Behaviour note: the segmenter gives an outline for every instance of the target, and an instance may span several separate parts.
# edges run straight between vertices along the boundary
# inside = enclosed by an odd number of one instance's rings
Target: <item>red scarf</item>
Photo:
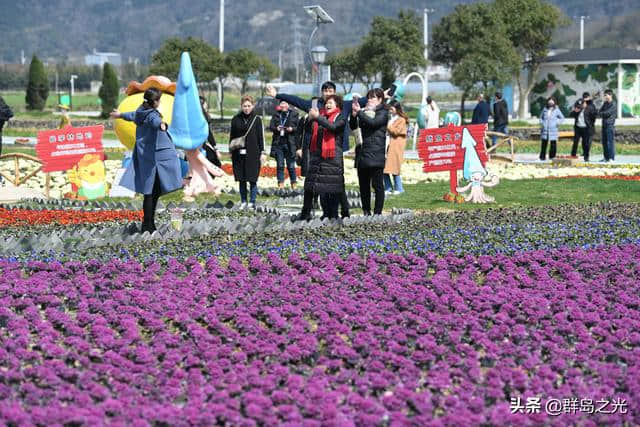
[[[321,156],[325,159],[335,157],[335,134],[327,129],[324,128],[322,142],[322,151]],[[327,119],[330,123],[335,122],[336,117],[340,114],[341,110],[337,108],[330,112],[323,108],[318,112]],[[317,151],[317,146],[318,132],[319,126],[317,121],[314,121],[310,147],[312,151]]]

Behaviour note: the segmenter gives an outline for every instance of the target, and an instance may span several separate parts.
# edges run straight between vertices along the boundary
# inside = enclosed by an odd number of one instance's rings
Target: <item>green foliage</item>
[[[252,76],[256,75],[261,64],[261,57],[250,49],[242,48],[228,53],[226,56],[227,67],[230,73],[241,80],[241,93],[247,93],[248,81]]]
[[[28,78],[25,101],[28,110],[37,110],[41,111],[44,109],[49,92],[49,83],[47,77],[47,75],[42,62],[38,59],[36,55],[33,55],[28,74]]]
[[[165,76],[175,81],[179,71],[181,52],[189,52],[194,74],[198,83],[204,83],[213,81],[221,74],[226,74],[228,70],[223,54],[216,48],[201,39],[190,37],[183,39],[175,37],[166,40],[160,48],[153,54],[150,69],[150,74],[157,74]]]
[[[363,73],[363,66],[361,59],[362,57],[359,53],[359,48],[347,48],[337,54],[329,57],[327,62],[331,67],[332,78],[342,84],[345,93],[350,93],[355,83],[360,80]]]
[[[492,5],[487,3],[477,3],[457,6],[452,14],[444,17],[434,29],[432,37],[431,58],[436,62],[448,65],[452,68],[452,83],[462,89],[461,111],[465,100],[475,89],[478,84],[482,85],[485,90],[490,87],[498,87],[508,82],[514,74],[519,66],[519,58],[506,33],[506,28],[500,16]]]
[[[532,69],[536,68],[540,63],[545,61],[555,31],[560,27],[569,23],[566,17],[555,5],[543,0],[495,0],[495,7],[506,27],[507,36],[518,52],[524,65]]]
[[[423,53],[423,44],[420,18],[413,11],[401,11],[396,19],[379,16],[374,17],[369,33],[366,35],[360,48],[361,58],[365,58],[367,63],[375,65],[377,70],[382,76],[382,87],[389,87],[398,75],[415,71],[425,65]]]
[[[26,86],[27,81],[26,78],[26,73],[22,70],[14,70],[7,67],[1,66],[0,69],[0,90],[17,89],[23,90]]]
[[[105,63],[103,67],[103,74],[102,83],[98,94],[101,101],[102,111],[102,117],[107,118],[110,112],[117,107],[119,91],[119,82],[114,68],[109,63]]]
[[[280,70],[270,59],[264,56],[260,56],[256,75],[259,81],[265,84],[278,76]]]

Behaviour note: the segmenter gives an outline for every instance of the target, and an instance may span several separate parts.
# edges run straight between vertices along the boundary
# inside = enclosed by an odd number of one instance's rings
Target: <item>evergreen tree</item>
[[[43,63],[38,59],[36,55],[33,55],[29,68],[26,95],[25,99],[27,110],[38,110],[42,111],[45,107],[49,92],[49,83]]]
[[[102,85],[100,87],[98,95],[101,100],[102,112],[102,117],[104,118],[108,117],[110,112],[117,107],[119,91],[119,82],[114,68],[109,63],[105,63],[103,69]]]

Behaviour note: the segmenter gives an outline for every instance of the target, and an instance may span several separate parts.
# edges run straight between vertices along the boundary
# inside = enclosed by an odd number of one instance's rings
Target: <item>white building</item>
[[[85,55],[85,64],[90,66],[95,65],[102,67],[104,63],[108,63],[114,66],[118,67],[122,65],[122,61],[121,54],[117,53],[109,52],[99,52],[94,49],[92,54]]]

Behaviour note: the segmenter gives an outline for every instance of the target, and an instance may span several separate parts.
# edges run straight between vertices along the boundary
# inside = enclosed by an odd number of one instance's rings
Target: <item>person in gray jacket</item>
[[[555,158],[557,149],[558,131],[558,126],[564,118],[563,114],[557,106],[554,98],[550,97],[547,101],[547,105],[543,111],[540,118],[541,124],[541,145],[540,160],[544,161],[546,157],[546,152],[548,143],[550,144],[549,159]]]
[[[615,101],[613,101],[613,90],[607,89],[604,93],[604,99],[605,101],[598,112],[598,116],[602,118],[602,141],[604,157],[600,162],[615,162],[615,146],[614,142],[615,134],[615,123],[617,116],[617,107]]]

